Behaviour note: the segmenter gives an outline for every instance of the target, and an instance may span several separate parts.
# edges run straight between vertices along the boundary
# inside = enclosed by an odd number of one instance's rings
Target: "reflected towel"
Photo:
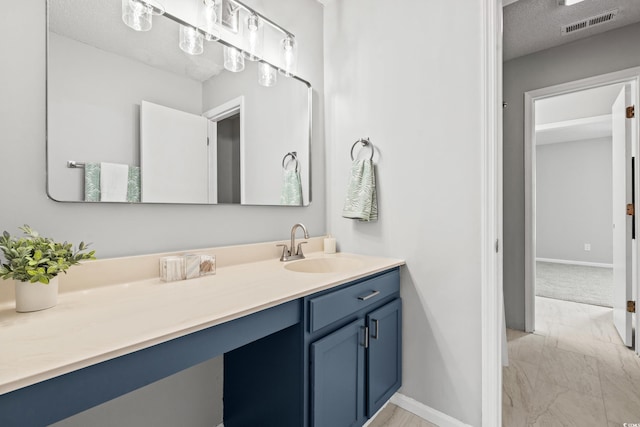
[[[102,162],[100,165],[100,201],[119,202],[127,202],[127,192],[129,176],[129,166],[122,164],[108,163]]]
[[[129,166],[128,169],[127,197],[127,202],[141,202],[141,186],[140,171],[140,167],[134,166]]]
[[[281,205],[296,206],[302,205],[302,196],[301,179],[299,173],[295,169],[283,171],[283,182],[280,203]]]
[[[357,219],[361,221],[374,221],[378,219],[378,214],[375,175],[375,168],[372,161],[368,159],[360,159],[354,161],[352,165],[345,203],[342,214],[343,217],[351,219]]]
[[[100,201],[100,163],[85,163],[84,174],[85,201],[92,202],[96,202]]]

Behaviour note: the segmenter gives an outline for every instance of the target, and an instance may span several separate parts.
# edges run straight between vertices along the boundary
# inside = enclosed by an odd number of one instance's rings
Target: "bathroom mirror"
[[[310,199],[311,85],[298,77],[276,73],[277,83],[268,88],[258,83],[259,61],[246,60],[243,72],[231,72],[224,68],[224,48],[242,37],[241,27],[222,42],[204,40],[202,55],[189,55],[179,48],[181,15],[169,6],[191,3],[198,4],[197,0],[164,0],[165,14],[152,16],[152,28],[147,31],[135,31],[123,23],[123,0],[48,0],[47,91],[47,191],[52,200],[73,202],[185,203],[208,204],[231,203],[250,205],[309,205]],[[265,33],[264,63],[278,65],[266,47],[269,37]]]

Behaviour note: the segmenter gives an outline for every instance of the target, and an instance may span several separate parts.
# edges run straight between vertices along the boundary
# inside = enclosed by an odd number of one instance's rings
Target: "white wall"
[[[592,140],[539,145],[536,149],[536,257],[541,258],[611,264],[613,247],[612,220],[612,154],[611,137]],[[584,251],[584,243],[590,243],[591,251]]]
[[[481,187],[482,82],[479,71],[483,66],[481,54],[481,2],[469,0],[400,1],[366,0],[329,1],[325,8],[325,57],[328,182],[328,227],[337,238],[339,250],[404,258],[408,262],[401,274],[401,291],[404,305],[403,328],[403,394],[467,424],[481,425],[481,350],[480,309]],[[376,149],[379,220],[373,223],[361,223],[341,217],[350,164],[349,152],[353,143],[360,137],[370,137]]]
[[[50,106],[48,121],[49,193],[54,199],[64,201],[84,201],[84,177],[82,169],[68,169],[65,164],[69,159],[81,162],[112,162],[140,166],[140,124],[140,102],[144,100],[195,114],[202,114],[202,87],[200,83],[88,45],[56,34],[50,34],[49,46],[48,102]]]
[[[300,42],[299,73],[314,86],[313,177],[313,203],[307,208],[277,207],[99,204],[56,203],[46,196],[45,142],[46,20],[44,0],[27,0],[13,3],[0,14],[0,50],[4,58],[0,70],[0,180],[2,199],[0,203],[0,229],[16,232],[18,227],[25,223],[54,238],[76,242],[83,240],[91,242],[101,258],[283,239],[288,237],[292,224],[303,221],[312,235],[323,235],[326,223],[325,196],[323,101],[324,85],[322,61],[323,47],[322,27],[323,23],[322,6],[314,0],[268,0],[260,10],[297,35]],[[210,387],[208,380],[211,372],[206,364],[184,372],[187,387],[173,389],[170,382],[151,385],[134,404],[119,406],[104,412],[97,410],[83,425],[126,425],[126,421],[145,411],[155,411],[154,401],[169,394],[171,400],[181,403],[182,425],[199,425],[199,413],[209,409],[189,407],[190,402],[203,402],[197,395],[203,387]],[[215,425],[213,418],[208,418],[207,426]],[[173,427],[172,417],[164,425]],[[163,425],[160,419],[157,426]]]
[[[504,99],[509,105],[504,111],[503,147],[504,169],[504,291],[507,327],[524,330],[525,324],[525,308],[524,272],[525,266],[524,159],[524,117],[523,96],[524,92],[633,67],[640,65],[640,24],[634,24],[561,46],[508,61],[504,65]]]

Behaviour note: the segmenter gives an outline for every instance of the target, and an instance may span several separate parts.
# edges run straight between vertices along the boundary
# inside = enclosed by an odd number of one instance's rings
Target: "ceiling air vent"
[[[582,20],[577,22],[566,25],[561,28],[561,34],[564,35],[570,34],[574,32],[579,31],[612,21],[614,20],[618,12],[618,9],[614,9]]]

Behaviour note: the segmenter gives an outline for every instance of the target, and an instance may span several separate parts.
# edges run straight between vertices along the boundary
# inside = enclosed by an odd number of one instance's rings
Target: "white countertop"
[[[70,291],[60,293],[58,305],[50,309],[31,313],[16,313],[13,301],[0,301],[0,395],[8,392],[216,325],[375,273],[405,264],[403,260],[340,253],[331,255],[313,251],[306,258],[339,257],[355,258],[362,261],[358,267],[346,272],[334,273],[300,273],[287,270],[277,258],[217,267],[216,275],[175,282],[164,282],[157,278],[151,278],[95,287],[76,286]]]

